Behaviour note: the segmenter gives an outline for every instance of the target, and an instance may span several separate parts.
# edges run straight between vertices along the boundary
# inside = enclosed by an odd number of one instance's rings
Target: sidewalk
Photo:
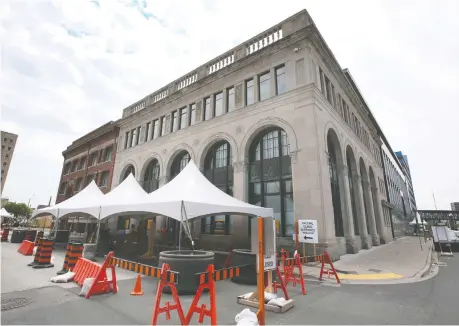
[[[358,253],[345,255],[339,260],[334,263],[335,268],[338,272],[341,282],[347,284],[372,284],[405,283],[420,279],[430,265],[432,240],[422,245],[422,251],[418,237],[411,236],[407,236],[382,246],[373,247],[369,250],[362,250]],[[318,278],[320,271],[320,265],[303,267],[303,271],[305,275]]]

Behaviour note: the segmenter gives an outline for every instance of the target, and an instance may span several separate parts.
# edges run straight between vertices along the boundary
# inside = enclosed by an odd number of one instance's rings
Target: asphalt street
[[[307,283],[307,296],[299,296],[299,288],[290,288],[290,293],[295,301],[295,307],[284,314],[268,313],[266,318],[267,324],[416,324],[424,325],[457,324],[459,317],[459,280],[457,271],[459,270],[459,254],[454,257],[439,257],[447,266],[441,266],[437,276],[417,283],[389,285],[343,285],[339,287],[324,286],[314,282]],[[79,288],[64,288],[57,286],[50,286],[2,294],[2,309],[1,321],[3,325],[14,324],[48,324],[59,325],[78,324],[82,325],[95,324],[107,325],[120,324],[150,324],[154,301],[155,281],[151,279],[144,279],[143,284],[144,296],[129,296],[135,281],[131,279],[119,282],[119,293],[92,297],[89,301],[78,296]],[[218,324],[235,324],[234,316],[245,308],[236,302],[236,296],[252,291],[254,287],[242,286],[226,281],[217,282]],[[178,324],[176,313],[172,312],[171,320],[167,321],[164,315],[160,316],[159,323],[165,325]],[[3,310],[4,304],[9,299],[22,299],[15,304],[25,306]],[[192,296],[181,297],[185,312],[191,302]],[[163,302],[167,300],[172,301],[171,297],[164,295]],[[210,319],[204,319],[204,324],[210,324]],[[197,324],[197,318],[193,318],[193,324]],[[203,303],[207,303],[207,298],[203,298]],[[2,278],[7,276],[2,273]]]

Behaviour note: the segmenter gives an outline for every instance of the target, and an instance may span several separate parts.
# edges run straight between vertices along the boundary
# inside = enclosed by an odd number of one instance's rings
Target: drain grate
[[[25,298],[13,298],[9,299],[2,299],[1,302],[1,311],[9,310],[26,306],[32,303],[33,302],[29,299]]]

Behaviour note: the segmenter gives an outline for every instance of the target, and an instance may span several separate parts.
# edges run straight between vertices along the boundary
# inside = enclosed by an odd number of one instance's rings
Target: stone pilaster
[[[344,221],[344,230],[346,242],[346,253],[357,253],[358,249],[356,246],[354,235],[354,225],[352,213],[351,196],[348,178],[348,167],[343,164],[339,164],[338,169],[339,173],[338,173],[341,197],[343,217]]]
[[[366,204],[367,202],[367,209],[368,219],[372,241],[372,242],[374,246],[378,246],[380,244],[379,237],[376,226],[375,215],[374,207],[373,204],[373,200],[371,192],[371,188],[369,182],[365,181],[363,183],[363,188]]]
[[[358,216],[359,222],[359,227],[362,246],[362,249],[368,249],[371,247],[371,243],[369,240],[367,229],[365,208],[363,196],[363,192],[361,180],[361,176],[354,171],[355,175],[353,175],[353,183],[357,193],[356,204],[356,208]]]

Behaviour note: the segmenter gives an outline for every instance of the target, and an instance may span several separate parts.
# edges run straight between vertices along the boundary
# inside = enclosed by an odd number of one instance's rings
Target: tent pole
[[[98,245],[100,232],[100,225],[101,219],[100,221],[101,209],[101,205],[99,209],[98,219],[97,230],[95,243],[97,248]]]
[[[60,213],[58,208],[57,212],[56,221],[54,227],[54,241],[57,237],[58,227],[59,221],[59,217]]]
[[[183,201],[182,199],[181,206],[181,219],[180,223],[179,238],[179,242],[178,240],[179,246],[179,252],[181,249],[181,239],[182,235],[183,219]]]

